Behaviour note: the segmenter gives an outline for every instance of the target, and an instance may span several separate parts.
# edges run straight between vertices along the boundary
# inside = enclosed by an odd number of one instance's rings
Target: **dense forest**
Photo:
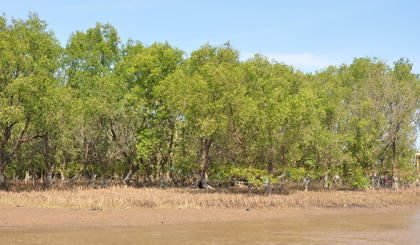
[[[124,43],[113,26],[99,23],[87,30],[72,32],[64,48],[44,22],[35,14],[30,14],[28,19],[8,19],[4,14],[0,19],[0,186],[6,181],[46,175],[46,186],[51,186],[54,175],[69,185],[81,176],[87,176],[95,187],[95,176],[101,176],[101,187],[107,187],[115,176],[123,177],[119,181],[128,185],[139,175],[143,182],[165,185],[170,182],[183,183],[190,179],[193,187],[209,188],[236,181],[245,181],[248,185],[277,184],[285,180],[302,181],[308,186],[311,180],[323,180],[326,186],[338,178],[352,188],[364,189],[381,177],[394,180],[394,188],[398,188],[398,181],[416,181],[419,173],[418,165],[414,159],[416,135],[420,110],[420,77],[412,72],[412,64],[405,57],[391,64],[377,58],[356,58],[352,63],[329,67],[317,72],[306,74],[288,65],[271,60],[259,54],[245,61],[229,42],[219,46],[205,45],[189,54],[167,43],[144,44],[139,41],[129,40]]]

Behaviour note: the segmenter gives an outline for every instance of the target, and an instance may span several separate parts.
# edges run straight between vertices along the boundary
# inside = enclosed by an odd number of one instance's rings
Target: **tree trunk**
[[[161,188],[165,186],[166,184],[164,177],[163,171],[163,167],[164,165],[162,164],[159,170],[160,182],[160,186]]]
[[[84,168],[84,166],[82,166],[82,167],[76,174],[73,178],[69,180],[66,184],[68,186],[78,177],[80,173]]]
[[[28,183],[28,182],[30,179],[29,171],[26,171],[25,180],[25,184]]]
[[[331,170],[329,170],[325,173],[324,178],[324,187],[325,189],[329,188],[328,180],[328,176]]]
[[[106,166],[102,166],[101,169],[101,185],[100,183],[101,188],[105,188],[109,186],[107,181],[105,175],[107,168]]]
[[[143,179],[143,182],[146,187],[147,184],[147,177],[148,173],[146,172]]]
[[[28,142],[34,139],[39,137],[40,136],[36,136],[29,138],[31,139],[22,140],[22,139],[27,128],[29,124],[29,119],[28,117],[12,149],[9,153],[6,153],[6,145],[10,138],[11,138],[12,133],[12,128],[14,124],[13,124],[2,129],[3,133],[3,137],[0,141],[1,142],[0,147],[0,187],[4,182],[5,184],[5,176],[4,174],[5,168],[11,158],[14,154],[19,148],[22,143]]]
[[[149,172],[147,175],[148,182],[150,187],[151,186],[153,185],[152,180],[152,176]]]
[[[4,174],[1,176],[3,184],[6,186],[7,185],[6,181],[7,183],[7,176]]]
[[[2,186],[4,175],[6,164],[6,162],[1,159],[2,156],[0,155],[0,187]]]
[[[109,187],[108,186],[108,184],[105,177],[105,176],[104,172],[101,176],[101,188]]]
[[[92,184],[91,184],[95,189],[98,188],[95,183],[97,175],[93,173],[92,176]]]
[[[248,193],[251,193],[252,189],[252,183],[248,182]]]
[[[267,192],[266,190],[267,195],[271,196],[272,195],[272,191],[271,180],[269,180],[267,184]]]
[[[132,171],[130,170],[129,172],[125,177],[123,181],[127,186],[130,186],[131,184]]]
[[[97,175],[95,173],[94,167],[92,162],[90,163],[92,168],[91,171],[92,171],[91,178],[91,186],[93,186],[96,190],[98,187],[95,183]]]
[[[47,132],[46,135],[44,137],[44,149],[45,147],[44,156],[44,161],[46,168],[47,166],[46,176],[46,180],[44,179],[43,182],[46,183],[46,186],[49,187],[52,185],[51,181],[53,170],[54,172],[55,165],[51,165],[50,156],[50,147],[49,136]],[[44,178],[44,174],[43,173],[43,178]]]
[[[49,187],[51,186],[52,182],[52,175],[55,167],[54,165],[52,166],[47,166],[46,181],[46,186]]]
[[[204,143],[203,158],[201,165],[201,169],[199,175],[199,176],[196,182],[192,187],[195,188],[204,188],[209,189],[207,188],[212,188],[211,186],[207,184],[206,171],[208,166],[209,158],[209,150],[213,141],[213,137],[208,138],[210,139],[205,139]]]
[[[47,173],[46,180],[46,186],[49,187],[51,186],[52,182],[52,173]]]
[[[170,171],[168,174],[169,179],[168,177],[169,180],[171,185],[176,185],[176,182],[174,178],[173,170],[170,170]]]
[[[65,182],[65,180],[64,173],[62,169],[59,169],[59,170],[61,177],[61,181],[64,182]]]
[[[160,187],[164,187],[166,184],[165,180],[163,175],[161,175],[160,180]]]
[[[41,183],[44,184],[45,184],[45,171],[43,170],[41,170]]]
[[[4,170],[5,169],[0,169],[0,186],[1,186],[3,182]]]
[[[53,166],[47,165],[46,181],[46,186],[49,187],[51,186],[52,182],[52,177],[53,171],[55,167],[53,164]]]
[[[131,160],[130,163],[130,169],[123,181],[124,181],[127,186],[131,185],[131,180],[132,176],[135,172],[139,170],[139,164],[134,164]]]
[[[112,186],[113,179],[113,175],[111,173],[110,176],[110,181],[109,186]]]
[[[283,177],[282,179],[282,191],[284,191],[285,185],[285,181]]]
[[[0,187],[2,186],[4,173],[5,172],[6,162],[5,144],[2,144],[0,147]],[[5,138],[7,139],[6,136]]]
[[[308,191],[309,189],[310,184],[311,180],[312,179],[308,176],[306,176],[305,179],[305,191]]]
[[[273,147],[271,147],[270,152],[271,157],[269,165],[269,176],[270,178],[273,173],[274,167],[274,159],[273,154],[274,156],[274,151]],[[270,197],[272,194],[272,186],[271,179],[269,179],[267,186],[267,193]],[[284,158],[284,151],[283,153],[283,160]]]
[[[394,160],[393,163],[393,188],[394,190],[398,190],[398,179],[396,169],[397,161],[396,144],[395,140],[394,140],[392,145],[393,151]]]

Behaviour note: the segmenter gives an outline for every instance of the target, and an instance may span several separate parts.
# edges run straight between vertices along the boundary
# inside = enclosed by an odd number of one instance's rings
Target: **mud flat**
[[[196,209],[153,208],[131,208],[123,210],[77,210],[55,209],[11,206],[0,206],[0,227],[4,228],[11,227],[68,227],[81,226],[85,227],[92,226],[144,226],[174,224],[189,223],[216,222],[235,222],[250,221],[283,220],[297,218],[302,218],[341,215],[353,215],[384,214],[402,210],[419,210],[420,207],[411,207],[405,206],[389,208],[318,208],[302,210],[282,210],[274,208],[250,208],[248,212],[246,208],[218,208]]]
[[[233,208],[229,209],[152,209],[136,208],[124,210],[110,210],[106,211],[90,210],[66,210],[0,206],[0,235],[2,244],[148,244],[254,244],[258,243],[271,244],[417,244],[420,239],[420,208],[406,207],[399,209],[384,208],[380,209],[362,208],[345,208],[302,210],[250,209],[251,210]]]

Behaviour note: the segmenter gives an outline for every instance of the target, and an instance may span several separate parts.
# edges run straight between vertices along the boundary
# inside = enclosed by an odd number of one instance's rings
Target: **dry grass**
[[[36,190],[15,192],[9,191],[0,191],[0,205],[4,205],[64,209],[74,209],[72,210],[99,208],[103,210],[133,208],[137,207],[154,208],[191,208],[195,209],[210,208],[233,208],[242,207],[261,208],[270,207],[282,209],[303,209],[323,207],[361,207],[391,207],[401,205],[416,206],[420,205],[420,188],[415,188],[397,191],[389,190],[349,191],[305,191],[291,190],[284,194],[275,194],[271,196],[256,193],[248,194],[245,189],[235,188],[208,190],[181,188],[145,188],[123,187],[114,187],[103,189],[95,189],[84,186],[80,186],[72,188],[55,188],[48,190]]]

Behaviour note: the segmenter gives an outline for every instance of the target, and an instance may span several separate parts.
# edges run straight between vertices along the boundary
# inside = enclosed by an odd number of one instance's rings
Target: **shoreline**
[[[151,226],[181,224],[190,223],[223,222],[239,222],[269,220],[277,220],[299,218],[316,217],[328,215],[350,215],[384,213],[388,213],[403,210],[420,210],[420,206],[397,206],[382,208],[319,208],[300,210],[287,210],[272,208],[252,208],[248,211],[244,208],[216,208],[194,209],[158,208],[131,208],[123,210],[73,210],[10,206],[0,205],[0,229],[27,228],[79,227],[101,227],[124,226]]]
[[[402,191],[380,190],[358,191],[306,191],[290,190],[286,193],[269,196],[258,194],[248,194],[245,189],[238,188],[207,190],[198,190],[183,188],[137,188],[115,187],[100,189],[84,188],[73,189],[11,192],[0,191],[0,229],[6,229],[16,227],[90,227],[121,226],[144,226],[207,222],[240,222],[244,221],[279,220],[293,218],[320,217],[327,215],[348,215],[382,213],[411,209],[420,210],[420,188],[410,189]]]

